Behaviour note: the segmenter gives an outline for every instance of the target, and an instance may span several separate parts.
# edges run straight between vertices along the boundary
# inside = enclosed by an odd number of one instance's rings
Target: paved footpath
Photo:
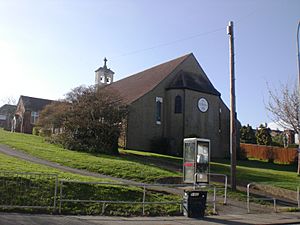
[[[34,214],[36,215],[13,213],[0,213],[0,225],[116,225],[120,224],[125,225],[141,225],[139,224],[148,225],[198,225],[204,224],[211,225],[230,224],[234,225],[257,224],[300,224],[300,212],[294,213],[260,214],[229,215],[223,216],[209,216],[202,219],[195,219],[183,217],[117,217],[95,216],[72,216],[50,215],[44,215]]]
[[[112,182],[116,182],[121,183],[132,185],[137,185],[137,186],[145,184],[145,183],[133,181],[134,180],[129,180],[121,178],[114,177],[107,175],[102,174],[81,169],[78,169],[62,165],[58,163],[46,160],[36,157],[33,156],[22,151],[13,149],[4,145],[0,145],[0,153],[1,153],[17,158],[31,162],[47,166],[66,172],[74,173],[76,174],[98,178],[103,178],[112,180]],[[175,194],[183,194],[183,190],[172,188],[156,186],[152,186],[154,187],[148,187],[149,190],[164,191]]]

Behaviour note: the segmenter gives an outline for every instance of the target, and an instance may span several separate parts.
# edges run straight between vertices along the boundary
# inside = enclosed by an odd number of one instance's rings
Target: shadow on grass
[[[295,172],[297,168],[297,165],[295,164],[288,165],[284,164],[279,164],[266,162],[258,160],[253,159],[250,160],[238,160],[237,163],[238,166],[242,166],[246,167],[253,168],[267,169],[280,171],[287,172]],[[230,160],[226,159],[214,159],[213,162],[225,164],[230,165]]]

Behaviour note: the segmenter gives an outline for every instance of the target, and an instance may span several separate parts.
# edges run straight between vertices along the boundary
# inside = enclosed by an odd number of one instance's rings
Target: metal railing
[[[300,208],[300,186],[297,186],[297,200],[298,208]]]
[[[255,197],[257,198],[252,197],[252,199],[261,200],[272,200],[273,202],[273,209],[276,214],[277,211],[277,199],[272,197]],[[259,184],[259,183],[254,182],[247,184],[247,212],[250,213],[250,188],[251,186]],[[297,207],[300,208],[300,195],[299,191],[300,187],[298,185],[296,193],[297,197],[296,195],[297,203]]]
[[[253,185],[258,184],[254,182],[250,183],[247,186],[247,213],[250,213],[250,186]],[[273,200],[273,204],[274,212],[277,212],[276,202],[276,198],[267,197],[263,198],[264,197],[260,197],[258,198],[253,198],[251,199],[264,200]]]
[[[227,203],[227,195],[228,183],[228,179],[227,175],[223,174],[213,173],[209,173],[210,177],[211,175],[214,176],[224,177],[224,196],[223,203],[225,206]],[[223,188],[216,188],[219,189],[223,189]]]
[[[178,188],[189,187],[195,189],[199,187],[186,184],[127,184],[121,183],[99,182],[82,182],[78,181],[60,180],[59,209],[59,213],[62,213],[62,203],[72,202],[75,203],[102,203],[102,209],[101,211],[104,215],[107,204],[140,204],[142,207],[142,214],[145,215],[145,206],[153,204],[178,204],[182,213],[182,208],[183,200],[173,201],[146,201],[146,194],[147,190],[155,191],[160,192],[165,192],[164,188],[173,188],[174,190],[178,190]],[[142,188],[142,194],[141,201],[122,201],[110,200],[76,199],[69,199],[64,196],[64,184],[68,183],[72,183],[92,185],[102,185],[119,186],[126,187],[130,186]],[[213,203],[213,212],[216,213],[216,187],[212,185],[206,185],[204,188],[213,189],[213,196],[211,201],[207,201]]]
[[[42,173],[28,172],[22,172],[0,171],[0,207],[5,208],[43,208],[52,209],[55,211],[57,203],[57,197],[58,179],[57,174]]]
[[[226,204],[227,198],[227,176],[222,174],[215,174],[211,173],[210,175],[217,176],[222,176],[225,178],[224,183],[224,188],[219,188],[214,185],[205,184],[203,188],[197,185],[192,186],[191,184],[133,184],[97,182],[86,182],[63,180],[58,180],[57,174],[26,172],[20,172],[0,171],[0,207],[11,208],[13,207],[18,208],[43,208],[56,210],[58,203],[60,214],[62,210],[62,203],[67,202],[87,202],[102,203],[102,213],[104,213],[107,204],[142,204],[142,213],[145,214],[145,206],[152,204],[179,204],[181,213],[183,200],[156,202],[158,201],[147,201],[146,194],[148,190],[162,193],[166,192],[170,193],[173,189],[176,194],[183,192],[182,188],[186,188],[190,187],[195,189],[204,188],[213,191],[213,194],[207,202],[212,203],[214,214],[216,210],[217,189],[224,189],[224,204]],[[102,200],[78,199],[66,198],[63,196],[64,190],[64,183],[77,183],[105,185],[120,186],[132,186],[141,188],[142,192],[141,201],[126,201]],[[60,183],[60,192],[58,197],[58,186]]]

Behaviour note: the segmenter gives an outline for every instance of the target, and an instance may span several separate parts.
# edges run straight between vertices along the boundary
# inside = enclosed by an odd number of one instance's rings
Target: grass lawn
[[[0,205],[15,205],[48,206],[53,204],[54,186],[55,180],[45,176],[30,177],[21,175],[19,176],[5,173],[5,171],[14,172],[36,172],[48,174],[57,174],[59,179],[95,182],[113,182],[110,180],[83,176],[65,172],[49,167],[29,162],[9,156],[0,153]],[[63,189],[63,197],[70,199],[124,201],[142,202],[143,194],[142,188],[114,185],[107,185],[80,183],[65,183]],[[62,212],[69,214],[101,214],[102,207],[102,203],[62,203]],[[120,215],[124,216],[133,215],[141,215],[142,211],[142,204],[108,204],[105,211],[104,215]],[[176,215],[180,214],[179,209],[179,205],[162,205],[158,207],[155,205],[147,205],[145,208],[145,215]],[[167,201],[178,201],[182,198],[173,195],[151,191],[146,191],[146,201],[154,202]],[[39,212],[48,212],[52,210],[48,209],[21,209],[16,207],[8,210],[12,211]],[[7,210],[3,207],[2,210]]]
[[[237,160],[237,182],[245,186],[251,182],[255,182],[262,183],[288,189],[295,190],[297,186],[300,186],[300,178],[295,171],[297,170],[296,165],[288,165],[274,164],[266,162],[255,160]],[[121,151],[127,154],[143,157],[159,158],[159,160],[162,165],[170,163],[178,168],[182,168],[182,158],[178,157],[168,156],[159,155],[159,154],[136,151],[128,150],[123,150]],[[230,161],[225,159],[215,159],[211,164],[210,168],[212,173],[226,174],[229,179],[230,173]]]
[[[42,137],[17,133],[12,133],[0,130],[0,143],[26,152],[35,156],[75,168],[84,169],[109,175],[123,178],[146,182],[154,182],[161,178],[168,177],[181,176],[182,158],[178,157],[168,156],[153,153],[128,150],[120,150],[120,156],[94,155],[87,153],[72,151],[57,147],[44,141]],[[237,182],[245,185],[251,182],[257,182],[293,190],[300,185],[300,178],[296,173],[296,165],[282,165],[252,160],[237,161]],[[230,164],[229,160],[217,160],[211,163],[211,172],[230,175]],[[173,170],[174,171],[166,170],[166,165]]]
[[[266,162],[262,162],[257,160],[239,160],[237,163],[237,182],[244,184],[252,182],[262,183],[268,185],[284,188],[292,190],[296,190],[298,185],[300,187],[300,177],[297,176],[296,169],[297,169],[295,165],[284,165],[274,164]],[[211,171],[217,173],[224,173],[230,176],[230,164],[229,160],[218,160],[217,162],[213,162],[211,167]]]
[[[61,148],[55,145],[47,143],[42,137],[32,135],[17,133],[13,133],[2,130],[0,130],[0,143],[25,152],[31,155],[67,166],[80,169],[85,169],[91,171],[116,177],[151,183],[161,178],[168,177],[180,176],[181,173],[159,168],[146,160],[142,161],[122,153],[120,156],[112,156],[101,154],[93,154],[82,152],[73,151]]]

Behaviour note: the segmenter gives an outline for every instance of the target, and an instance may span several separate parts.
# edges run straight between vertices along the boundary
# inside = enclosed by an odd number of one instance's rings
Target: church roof
[[[133,102],[147,93],[153,89],[164,79],[171,73],[185,60],[193,54],[191,53],[178,58],[161,64],[148,69],[113,83],[106,87],[118,92],[127,104],[129,104]]]
[[[171,83],[167,89],[188,89],[205,93],[219,96],[221,95],[214,87],[211,82],[207,79],[204,79],[207,77],[200,74],[193,73],[180,70],[176,75],[174,79]]]
[[[46,105],[50,104],[55,101],[52,100],[37,98],[26,96],[21,95],[20,98],[19,103],[22,98],[23,105],[24,103],[25,110],[33,111],[37,111],[35,112],[42,110]]]

